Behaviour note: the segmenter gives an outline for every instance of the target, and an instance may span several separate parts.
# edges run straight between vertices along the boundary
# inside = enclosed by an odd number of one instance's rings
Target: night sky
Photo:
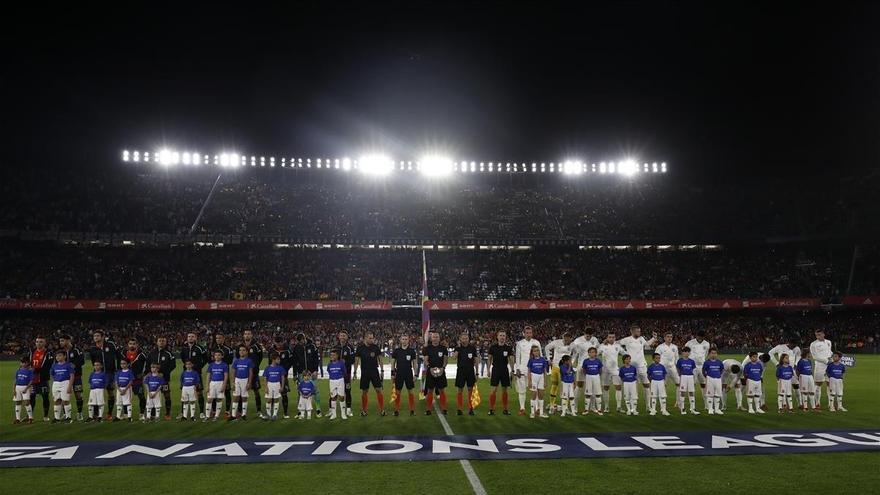
[[[4,139],[9,139],[4,166],[116,166],[122,147],[154,149],[161,145],[212,152],[223,149],[290,156],[355,156],[367,149],[383,149],[396,158],[416,158],[427,150],[442,150],[454,157],[490,161],[548,161],[575,156],[591,162],[633,156],[646,161],[667,160],[677,172],[709,177],[779,176],[825,170],[845,175],[880,163],[880,7],[867,3],[829,2],[821,5],[761,3],[610,2],[587,8],[541,2],[457,5],[446,2],[393,4],[389,7],[305,4],[295,9],[264,11],[249,7],[185,7],[143,2],[142,6],[31,12],[7,17],[3,38]]]

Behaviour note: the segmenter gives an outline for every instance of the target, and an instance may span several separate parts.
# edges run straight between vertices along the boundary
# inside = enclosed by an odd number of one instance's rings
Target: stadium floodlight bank
[[[630,177],[640,174],[664,174],[668,171],[667,162],[640,162],[632,158],[626,158],[616,161],[587,162],[575,159],[545,162],[457,161],[441,155],[426,155],[417,160],[396,160],[384,154],[367,154],[356,159],[348,158],[316,158],[280,157],[260,155],[250,155],[234,152],[214,154],[205,154],[195,151],[179,151],[168,149],[153,151],[131,150],[126,149],[121,152],[122,161],[132,163],[148,163],[163,167],[181,166],[213,166],[230,169],[242,167],[264,167],[275,168],[339,170],[346,172],[355,171],[368,175],[382,176],[395,172],[416,172],[428,177],[441,177],[455,174],[542,173],[576,176],[586,174],[617,175]]]

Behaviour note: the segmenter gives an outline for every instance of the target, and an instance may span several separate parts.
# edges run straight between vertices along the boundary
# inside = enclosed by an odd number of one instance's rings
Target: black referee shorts
[[[440,389],[444,389],[448,386],[447,378],[445,373],[437,377],[432,376],[429,371],[426,377],[426,388],[429,390]]]
[[[394,386],[396,390],[401,390],[405,387],[409,390],[414,389],[414,378],[412,373],[406,374],[398,372],[395,377],[394,382]]]
[[[511,383],[511,379],[509,371],[507,367],[499,369],[499,368],[494,367],[491,371],[490,378],[490,384],[493,388],[499,385],[499,384],[503,387],[510,387]]]
[[[365,391],[369,389],[371,385],[376,389],[382,388],[382,378],[380,375],[378,368],[373,370],[361,370],[360,387],[361,391]]]
[[[476,378],[474,370],[475,369],[471,366],[464,368],[458,368],[456,373],[455,384],[456,388],[463,388],[466,386],[469,388],[473,388],[476,383]]]

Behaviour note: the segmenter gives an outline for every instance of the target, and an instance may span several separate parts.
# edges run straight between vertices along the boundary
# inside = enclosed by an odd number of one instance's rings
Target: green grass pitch
[[[679,492],[700,493],[724,489],[786,491],[802,486],[812,491],[859,489],[880,485],[880,453],[836,453],[832,454],[807,454],[605,459],[470,461],[488,493],[510,493],[516,490],[582,492],[586,490],[633,493]],[[441,490],[443,494],[474,493],[458,461],[431,461],[427,462],[295,463],[229,465],[90,467],[64,468],[17,468],[0,470],[7,486],[31,486],[34,480],[44,477],[54,493],[82,493],[106,486],[139,486],[153,493],[211,493],[256,482],[262,492],[273,493],[311,486],[313,490],[346,493],[393,493]],[[455,395],[451,388],[449,424],[456,434],[565,433],[711,430],[716,431],[750,430],[867,429],[880,427],[880,356],[857,356],[857,366],[848,369],[845,385],[846,413],[803,413],[780,415],[775,413],[775,378],[767,379],[768,415],[756,416],[730,410],[725,416],[646,416],[630,417],[619,415],[536,419],[514,416],[487,416],[488,380],[480,380],[483,404],[475,417],[454,415]],[[323,419],[264,422],[254,418],[246,423],[181,423],[174,421],[155,424],[130,423],[53,425],[38,421],[31,425],[13,425],[11,394],[15,362],[1,362],[0,367],[0,438],[4,442],[46,440],[120,440],[261,437],[444,434],[438,418],[421,414],[425,402],[417,404],[418,416],[378,417],[374,394],[370,393],[371,416],[333,422]],[[324,402],[328,394],[326,380],[319,380]],[[354,410],[360,409],[360,393],[354,391]],[[516,394],[511,390],[511,409],[517,408]],[[386,408],[390,408],[388,384],[386,380]],[[42,417],[42,406],[35,406],[36,418]],[[175,389],[175,413],[180,409]],[[666,479],[660,489],[656,481]]]

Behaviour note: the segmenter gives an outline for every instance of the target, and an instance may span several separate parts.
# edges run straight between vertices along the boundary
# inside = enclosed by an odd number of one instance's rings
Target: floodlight
[[[566,160],[563,165],[563,172],[568,175],[574,175],[582,173],[583,169],[582,162],[577,160]]]
[[[394,167],[394,160],[383,154],[368,154],[370,155],[361,156],[358,161],[360,171],[365,174],[376,176],[384,176],[389,174]],[[403,162],[401,162],[401,167],[403,166]]]
[[[158,154],[158,161],[163,165],[170,165],[172,160],[172,153],[166,149],[162,149]]]
[[[351,168],[351,161],[349,158],[345,157],[341,160],[342,165],[342,169],[345,171],[349,171]]]
[[[134,162],[139,162],[140,160],[140,154],[138,151],[134,151],[132,158]],[[144,154],[144,157],[145,161],[149,161],[149,154],[148,152]]]
[[[420,159],[420,172],[427,177],[439,177],[446,176],[452,173],[453,169],[453,163],[451,159],[447,157],[439,155],[426,155]],[[463,172],[467,167],[462,167]],[[472,161],[472,168],[474,165]]]
[[[122,153],[122,157],[123,161],[128,162],[129,160],[129,152],[128,150],[124,150]]]
[[[637,173],[639,168],[637,162],[631,159],[627,159],[623,161],[618,163],[618,173],[625,176],[632,176]]]

